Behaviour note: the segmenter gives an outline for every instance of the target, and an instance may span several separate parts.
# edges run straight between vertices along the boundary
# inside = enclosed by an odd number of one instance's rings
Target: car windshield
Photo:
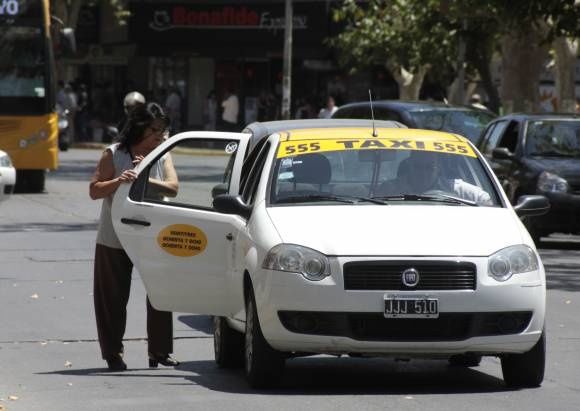
[[[409,112],[415,123],[418,128],[443,131],[459,134],[467,138],[472,142],[477,145],[483,128],[495,117],[486,111],[461,109],[463,110],[453,110],[449,109],[441,110],[435,110],[427,109],[425,110],[413,111]]]
[[[439,142],[431,140],[423,141],[405,141],[383,138],[362,141],[361,139],[322,140],[282,141],[278,149],[271,187],[270,204],[302,205],[306,203],[341,204],[430,204],[464,206],[500,206],[499,198],[488,175],[469,144],[455,139]]]
[[[572,120],[547,120],[529,121],[526,133],[526,153],[531,156],[580,157],[580,119]]]

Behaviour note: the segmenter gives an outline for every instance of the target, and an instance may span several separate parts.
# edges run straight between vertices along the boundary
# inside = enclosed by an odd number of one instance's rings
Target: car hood
[[[426,256],[451,256],[456,255],[487,256],[507,246],[524,243],[521,224],[512,209],[485,207],[422,205],[378,205],[334,206],[321,205],[309,206],[269,207],[267,211],[283,242],[297,244],[312,248],[328,255],[375,256],[398,256],[403,255]]]
[[[552,172],[564,178],[575,177],[575,179],[580,179],[580,158],[566,158],[544,157],[537,156],[539,157],[530,157],[528,160],[528,165],[533,169]]]

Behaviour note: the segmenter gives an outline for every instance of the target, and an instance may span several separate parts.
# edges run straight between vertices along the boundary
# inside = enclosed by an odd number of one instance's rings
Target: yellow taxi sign
[[[281,158],[303,154],[318,152],[377,149],[394,150],[405,150],[428,151],[455,154],[473,157],[477,156],[466,139],[452,134],[423,130],[401,129],[379,129],[379,137],[372,137],[371,131],[358,129],[324,129],[322,130],[297,130],[291,133],[284,139],[280,143],[277,154],[277,158]]]

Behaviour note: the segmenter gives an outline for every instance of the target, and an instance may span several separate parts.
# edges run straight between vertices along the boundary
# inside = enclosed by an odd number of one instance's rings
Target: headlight
[[[538,190],[544,192],[568,192],[568,184],[566,180],[555,174],[545,171],[540,174],[538,179],[537,186]]]
[[[0,166],[3,167],[12,167],[12,164],[9,156],[5,155],[1,155],[3,156],[0,156]]]
[[[538,268],[538,260],[534,251],[529,247],[525,245],[516,245],[501,250],[492,255],[489,259],[488,266],[488,274],[496,280],[502,282],[508,280],[512,275],[537,270]]]
[[[307,279],[313,281],[317,281],[321,280],[330,274],[329,263],[328,258],[323,254],[315,250],[302,246],[291,244],[280,244],[275,246],[269,251],[262,264],[262,268],[268,269],[302,274]]]

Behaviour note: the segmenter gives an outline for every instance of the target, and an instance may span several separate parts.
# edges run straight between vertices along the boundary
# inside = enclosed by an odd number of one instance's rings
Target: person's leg
[[[168,354],[173,352],[173,335],[172,312],[156,310],[151,304],[148,297],[146,301],[147,307],[147,324],[148,346],[148,350],[150,353],[163,354]]]
[[[155,309],[147,297],[147,327],[148,341],[149,367],[157,367],[158,363],[168,366],[177,366],[179,363],[168,355],[173,352],[173,335],[172,312],[162,311]]]
[[[94,275],[94,304],[98,335],[103,359],[108,360],[121,356],[124,348],[122,341],[125,332],[126,322],[126,309],[130,291],[132,263],[124,251],[97,244],[95,252]]]

